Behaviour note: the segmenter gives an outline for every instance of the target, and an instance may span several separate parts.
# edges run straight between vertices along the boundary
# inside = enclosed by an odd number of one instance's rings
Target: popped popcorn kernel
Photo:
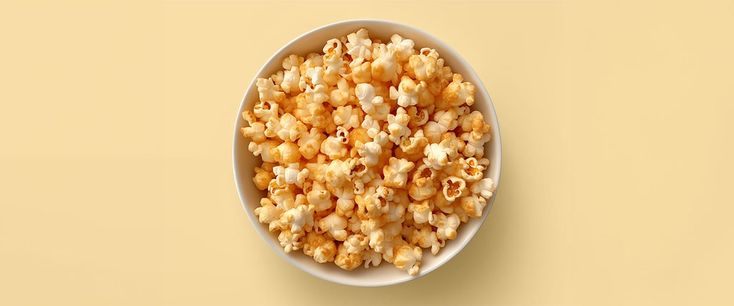
[[[444,196],[448,201],[452,202],[462,195],[466,188],[466,183],[463,179],[453,176],[445,178],[442,182],[442,187],[443,185],[442,191]]]

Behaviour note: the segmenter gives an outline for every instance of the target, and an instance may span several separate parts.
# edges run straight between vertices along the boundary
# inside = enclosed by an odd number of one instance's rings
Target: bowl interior
[[[462,74],[466,80],[477,86],[477,92],[474,108],[482,112],[492,126],[492,139],[485,148],[486,152],[485,156],[491,161],[491,165],[485,176],[490,177],[497,183],[499,182],[501,151],[499,129],[495,111],[491,99],[482,82],[468,64],[458,53],[433,36],[415,28],[391,22],[375,20],[353,20],[328,25],[309,32],[293,40],[276,53],[259,71],[257,77],[266,77],[281,68],[282,59],[291,54],[305,55],[310,52],[320,52],[327,39],[344,36],[364,26],[369,32],[371,37],[378,37],[386,43],[392,34],[397,33],[404,37],[414,40],[417,48],[428,47],[436,49],[454,71]],[[274,250],[292,264],[313,275],[327,280],[348,285],[365,286],[382,286],[408,281],[415,278],[387,263],[369,269],[359,268],[353,271],[343,271],[333,264],[318,264],[311,258],[297,251],[286,254],[278,243],[277,236],[269,232],[266,225],[258,223],[253,211],[259,204],[260,198],[266,194],[256,189],[252,181],[253,169],[260,161],[247,150],[247,141],[241,136],[239,129],[244,124],[240,114],[244,109],[251,108],[259,97],[253,81],[247,89],[237,116],[234,141],[234,164],[235,178],[241,201],[250,219],[259,233]],[[494,196],[489,202],[483,213],[483,217],[471,220],[467,223],[460,226],[457,239],[447,242],[445,247],[435,256],[425,249],[419,276],[426,275],[446,262],[459,252],[477,232],[492,207]]]

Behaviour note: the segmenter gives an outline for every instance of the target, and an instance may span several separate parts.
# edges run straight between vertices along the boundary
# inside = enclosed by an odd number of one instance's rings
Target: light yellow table
[[[226,1],[70,2],[4,1],[0,6],[0,187],[0,305],[409,305],[731,305],[734,268],[733,184],[734,80],[734,4],[730,1],[632,1],[626,2],[517,1],[441,3],[340,4],[334,2],[266,4]],[[258,68],[276,49],[300,33],[329,22],[358,17],[384,18],[415,25],[439,36],[462,53],[480,74],[493,96],[501,123],[505,157],[501,190],[485,226],[470,245],[449,264],[426,277],[404,285],[373,289],[350,288],[317,280],[280,260],[256,235],[239,204],[233,183],[230,157],[233,122],[242,92]]]

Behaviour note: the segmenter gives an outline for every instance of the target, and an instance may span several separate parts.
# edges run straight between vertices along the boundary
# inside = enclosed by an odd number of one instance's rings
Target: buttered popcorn
[[[299,250],[319,263],[331,262],[345,270],[376,266],[384,261],[412,275],[418,275],[425,249],[435,256],[448,241],[456,239],[461,223],[481,216],[494,192],[494,180],[483,177],[490,164],[484,156],[485,144],[491,140],[491,128],[481,112],[470,109],[475,102],[476,87],[448,66],[436,50],[429,48],[416,49],[414,41],[396,34],[386,42],[371,37],[365,28],[326,42],[321,54],[291,55],[282,60],[282,69],[268,78],[257,79],[258,101],[241,115],[247,124],[240,131],[249,141],[248,150],[262,161],[252,174],[255,187],[268,193],[253,212],[276,236],[286,253]]]

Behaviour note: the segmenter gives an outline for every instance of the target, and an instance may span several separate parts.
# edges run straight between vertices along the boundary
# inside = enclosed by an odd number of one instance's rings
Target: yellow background
[[[330,1],[269,3],[232,1],[68,2],[2,1],[0,11],[0,305],[344,305],[409,305],[734,305],[734,270],[733,181],[734,83],[734,3],[730,1],[504,1],[340,3]],[[231,168],[232,123],[246,85],[274,51],[298,34],[330,22],[359,17],[389,19],[414,25],[440,37],[463,54],[488,86],[499,115],[504,146],[502,184],[493,211],[472,243],[455,259],[429,276],[403,285],[370,289],[346,287],[318,280],[285,263],[258,237],[238,203]]]

